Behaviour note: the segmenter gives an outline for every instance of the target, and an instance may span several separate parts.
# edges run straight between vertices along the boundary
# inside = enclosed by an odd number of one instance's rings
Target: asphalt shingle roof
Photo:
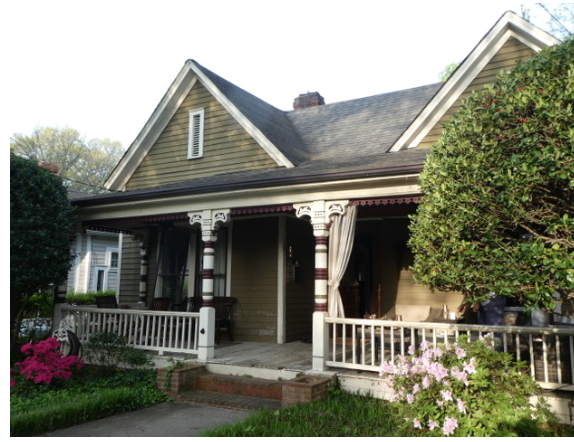
[[[389,153],[389,149],[408,127],[441,87],[442,83],[352,100],[292,111],[281,111],[217,75],[194,61],[198,67],[229,101],[277,147],[296,166],[292,168],[278,167],[237,172],[193,179],[183,182],[87,198],[80,198],[75,201],[92,201],[134,197],[180,191],[204,192],[242,187],[257,187],[263,185],[284,185],[289,183],[318,181],[332,179],[337,176],[360,177],[383,173],[387,170],[422,166],[428,150],[413,149]]]

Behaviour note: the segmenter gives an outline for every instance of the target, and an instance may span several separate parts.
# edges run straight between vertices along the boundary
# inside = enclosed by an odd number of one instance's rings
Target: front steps
[[[194,389],[186,389],[179,396],[179,400],[231,408],[250,410],[268,409],[274,411],[282,407],[282,382],[254,378],[217,374],[206,372],[196,377]]]
[[[222,407],[254,411],[264,409],[274,411],[280,408],[298,403],[305,403],[325,398],[333,379],[325,376],[308,376],[304,375],[288,381],[255,378],[247,375],[242,376],[211,373],[202,365],[191,365],[176,369],[165,368],[158,370],[158,387],[176,400]]]

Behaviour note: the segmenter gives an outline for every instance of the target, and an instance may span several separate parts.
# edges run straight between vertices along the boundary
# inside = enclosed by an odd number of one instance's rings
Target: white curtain
[[[339,288],[340,283],[345,273],[353,247],[357,210],[356,206],[349,205],[344,216],[335,216],[330,229],[328,263],[328,272],[329,276],[328,285],[328,313],[330,317],[345,317],[345,315]]]

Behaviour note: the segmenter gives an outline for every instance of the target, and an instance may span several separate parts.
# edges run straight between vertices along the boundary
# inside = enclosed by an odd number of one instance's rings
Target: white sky
[[[16,133],[30,134],[36,126],[69,127],[76,129],[87,138],[107,138],[121,142],[126,149],[135,138],[186,61],[191,58],[228,80],[282,110],[290,110],[295,96],[308,91],[318,91],[330,103],[438,82],[438,74],[449,63],[462,61],[507,9],[520,13],[519,2],[403,2],[397,6],[384,1],[256,0],[217,0],[108,1],[14,0],[0,6],[4,23],[1,27],[4,65],[5,111],[9,135]],[[537,8],[534,4],[527,4],[533,14]]]

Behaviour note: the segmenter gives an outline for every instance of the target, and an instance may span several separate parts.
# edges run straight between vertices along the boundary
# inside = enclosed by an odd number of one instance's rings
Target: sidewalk
[[[52,432],[44,435],[46,437],[185,437],[196,436],[209,429],[227,423],[232,423],[243,420],[251,413],[247,411],[205,406],[188,403],[169,402],[157,405],[144,409],[94,421],[73,427]]]

